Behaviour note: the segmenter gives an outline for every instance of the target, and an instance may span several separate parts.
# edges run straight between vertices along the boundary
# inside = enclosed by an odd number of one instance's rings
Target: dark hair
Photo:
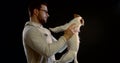
[[[39,10],[41,6],[42,5],[46,5],[47,7],[47,2],[39,0],[30,0],[28,3],[28,10],[31,17],[33,15],[33,11],[34,9],[38,9]]]

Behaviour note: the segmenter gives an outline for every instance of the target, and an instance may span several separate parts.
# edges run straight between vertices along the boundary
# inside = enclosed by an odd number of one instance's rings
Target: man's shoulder
[[[23,32],[25,32],[29,33],[38,31],[37,28],[37,27],[30,25],[26,25],[24,28]]]

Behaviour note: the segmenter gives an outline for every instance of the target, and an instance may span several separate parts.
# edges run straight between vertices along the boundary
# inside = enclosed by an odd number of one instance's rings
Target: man
[[[47,22],[47,18],[49,17],[47,6],[47,4],[46,3],[35,0],[31,2],[29,6],[30,20],[31,21],[26,22],[23,32],[23,44],[27,60],[28,63],[53,63],[55,60],[54,54],[55,54],[61,50],[65,48],[67,41],[71,38],[73,34],[77,32],[76,30],[75,32],[75,27],[74,25],[76,24],[72,24],[67,30],[66,29],[64,35],[62,36],[57,40],[56,41],[54,37],[53,37],[48,29],[43,27],[43,24]]]

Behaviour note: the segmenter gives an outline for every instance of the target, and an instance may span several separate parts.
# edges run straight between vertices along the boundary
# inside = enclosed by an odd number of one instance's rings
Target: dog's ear
[[[73,14],[74,18],[79,17],[81,16],[78,14]]]

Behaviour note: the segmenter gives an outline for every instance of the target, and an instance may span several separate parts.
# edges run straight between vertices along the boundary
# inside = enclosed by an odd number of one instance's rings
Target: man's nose
[[[50,17],[50,16],[47,12],[47,16]]]

